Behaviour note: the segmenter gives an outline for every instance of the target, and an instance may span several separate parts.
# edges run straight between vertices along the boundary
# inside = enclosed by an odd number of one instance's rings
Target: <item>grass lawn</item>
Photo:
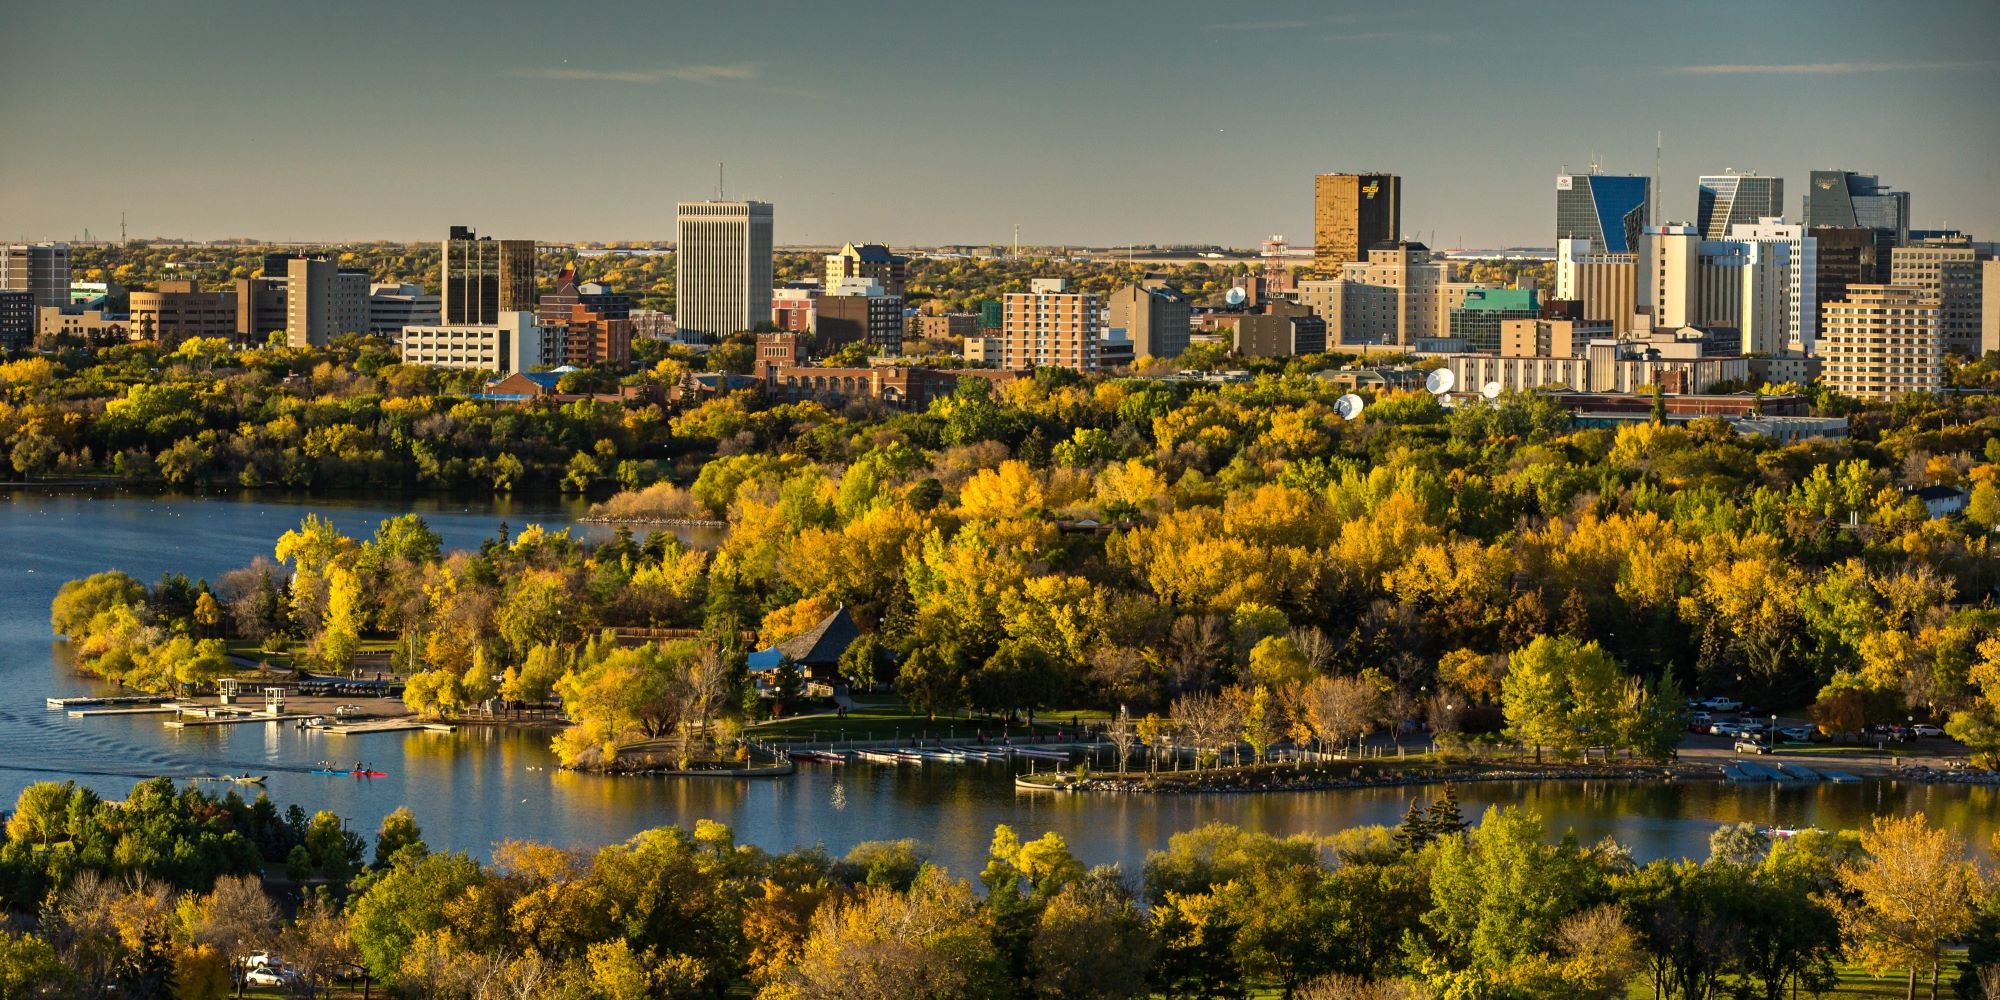
[[[244,639],[226,640],[225,649],[228,654],[256,662],[266,663],[274,668],[287,669],[297,666],[296,659],[305,650],[304,644],[294,643],[288,651],[275,653],[263,651],[260,641]],[[391,638],[360,640],[356,654],[388,654],[396,647],[398,640]],[[317,669],[313,665],[307,664],[307,670]]]
[[[1905,998],[1907,988],[1907,972],[1892,972],[1878,978],[1857,966],[1842,964],[1837,966],[1839,985],[1824,996],[1827,1000],[1859,1000],[1863,998]],[[1955,996],[1956,975],[1954,965],[1960,956],[1954,955],[1948,958],[1940,977],[1939,995],[1941,999]],[[1652,1000],[1654,993],[1650,977],[1642,975],[1633,981],[1627,991],[1628,1000]],[[1920,973],[1917,991],[1918,998],[1927,998],[1929,994],[1927,973]]]

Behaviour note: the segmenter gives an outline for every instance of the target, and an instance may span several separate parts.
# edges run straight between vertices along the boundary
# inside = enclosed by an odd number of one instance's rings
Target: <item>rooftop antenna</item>
[[[1020,254],[1020,243],[1019,239],[1020,233],[1020,226],[1018,222],[1013,225],[1013,245],[1012,252],[1017,258]]]
[[[121,209],[120,238],[120,247],[126,246],[127,242],[126,212]]]
[[[718,176],[717,201],[724,201],[724,164],[718,161]]]
[[[1655,169],[1648,209],[1651,223],[1658,224],[1660,220],[1657,204],[1661,182],[1661,155],[1663,144],[1663,130],[1656,130],[1656,146]]]

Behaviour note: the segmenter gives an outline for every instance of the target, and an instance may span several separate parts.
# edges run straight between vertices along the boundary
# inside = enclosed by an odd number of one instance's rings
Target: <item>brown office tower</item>
[[[531,240],[499,240],[478,237],[471,228],[454,225],[442,247],[442,309],[444,325],[494,324],[502,312],[532,312],[536,310],[535,243]]]
[[[1324,276],[1338,276],[1342,263],[1366,261],[1368,248],[1380,243],[1397,241],[1400,233],[1400,200],[1399,177],[1386,174],[1333,174],[1318,174],[1315,183],[1315,268]]]

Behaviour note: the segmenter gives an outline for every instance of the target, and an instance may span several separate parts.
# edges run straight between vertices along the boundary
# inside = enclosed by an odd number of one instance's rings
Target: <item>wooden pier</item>
[[[160,705],[173,701],[171,697],[163,695],[137,695],[135,696],[87,696],[62,698],[50,697],[45,699],[46,707],[51,710],[64,710],[73,708]]]
[[[426,722],[408,717],[376,720],[345,724],[335,724],[317,727],[317,731],[333,735],[359,735],[377,733],[423,731],[443,733],[456,733],[456,726],[450,724]]]

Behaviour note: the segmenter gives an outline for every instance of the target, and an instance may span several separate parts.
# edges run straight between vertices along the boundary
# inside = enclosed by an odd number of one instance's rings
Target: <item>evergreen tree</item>
[[[1447,782],[1440,797],[1430,807],[1426,823],[1432,837],[1442,837],[1462,832],[1470,826],[1464,819],[1452,784]]]
[[[1394,833],[1394,839],[1400,851],[1404,853],[1413,853],[1421,849],[1435,838],[1432,822],[1426,815],[1424,809],[1416,799],[1412,799],[1401,822]]]

